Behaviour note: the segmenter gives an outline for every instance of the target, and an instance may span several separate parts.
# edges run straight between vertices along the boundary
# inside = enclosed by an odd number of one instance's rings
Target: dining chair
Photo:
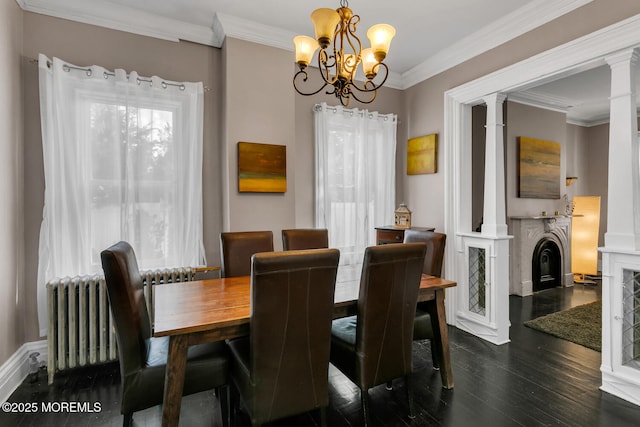
[[[329,402],[328,391],[328,367],[335,285],[339,254],[338,249],[319,249],[315,250],[262,253],[254,254],[252,261],[250,300],[250,336],[232,340],[228,343],[231,351],[231,378],[249,413],[253,426],[274,420],[319,409],[321,418],[321,425],[326,425],[326,408]],[[235,396],[233,392],[232,407],[236,407]]]
[[[133,420],[133,413],[163,403],[163,398],[169,337],[157,338],[152,337],[151,321],[147,310],[142,280],[139,272],[135,253],[129,243],[122,241],[101,252],[101,259],[104,272],[108,296],[115,325],[121,380],[121,412],[124,416],[123,426],[130,426]],[[183,396],[207,390],[214,389],[220,400],[222,422],[225,427],[229,422],[228,389],[228,369],[229,353],[224,341],[193,346],[189,348],[185,375]]]
[[[422,273],[437,277],[441,277],[442,267],[445,249],[446,239],[446,234],[436,232],[419,230],[406,230],[404,236],[404,243],[423,242],[426,244],[426,253]],[[440,341],[435,339],[432,323],[432,320],[427,308],[427,302],[422,303],[418,303],[414,323],[414,340],[430,340],[433,368],[438,371],[440,366],[437,355],[439,350]]]
[[[283,251],[292,250],[317,249],[324,248],[328,248],[328,229],[286,229],[282,231]]]
[[[406,383],[410,418],[414,418],[412,380],[412,346],[413,324],[426,247],[425,243],[412,243],[408,244],[393,244],[368,247],[365,251],[362,269],[356,315],[334,320],[332,324],[332,332],[330,362],[335,366],[360,388],[365,425],[371,425],[368,390],[373,387],[385,383],[389,389],[394,378],[404,377]]]
[[[221,260],[221,277],[227,277],[248,276],[251,272],[251,258],[255,253],[264,252],[273,252],[274,248],[272,231],[248,231],[244,232],[224,232],[220,234]]]

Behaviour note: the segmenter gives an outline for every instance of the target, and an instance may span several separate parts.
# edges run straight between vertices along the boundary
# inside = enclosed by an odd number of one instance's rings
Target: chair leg
[[[363,410],[364,422],[364,426],[371,426],[370,414],[370,410],[369,399],[368,390],[361,389],[361,398]]]
[[[132,424],[132,419],[133,413],[127,413],[129,414],[124,414],[123,419],[123,427],[130,427]]]
[[[438,371],[440,368],[437,356],[437,351],[436,344],[433,339],[430,339],[431,352],[432,358],[433,369]]]
[[[320,409],[319,407],[320,417],[320,426],[323,427],[327,427],[327,408],[325,407],[321,407]]]
[[[217,396],[219,401],[222,426],[227,427],[231,426],[231,422],[229,400],[229,386],[215,387],[215,393]]]
[[[409,418],[412,419],[416,418],[414,405],[413,386],[413,382],[410,374],[405,377],[406,386],[407,390],[407,394],[409,409]]]
[[[237,416],[237,413],[239,409],[239,399],[240,401],[239,393],[235,387],[232,383],[228,385],[229,396],[230,420],[231,420],[230,425],[233,425],[234,421]]]

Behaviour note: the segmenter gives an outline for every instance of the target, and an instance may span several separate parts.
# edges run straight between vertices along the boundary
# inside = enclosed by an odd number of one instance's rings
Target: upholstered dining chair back
[[[406,230],[404,234],[404,243],[423,242],[426,244],[426,253],[423,266],[423,273],[429,275],[441,278],[443,261],[445,251],[446,239],[446,234],[436,232],[420,230]]]
[[[169,341],[168,337],[154,338],[145,299],[142,280],[133,248],[126,242],[120,242],[101,252],[101,258],[108,295],[115,325],[121,376],[121,412],[124,416],[123,426],[131,426],[133,413],[162,403]],[[220,401],[222,424],[227,427],[229,421],[226,384],[228,379],[228,350],[224,342],[213,342],[192,346],[188,349],[183,394],[186,395],[216,388]]]
[[[426,253],[423,268],[423,273],[437,277],[441,277],[446,240],[446,234],[435,232],[419,230],[406,230],[404,236],[404,243],[419,242],[424,242],[426,245]],[[440,350],[439,343],[441,341],[435,339],[433,323],[429,310],[429,304],[433,304],[433,302],[423,302],[417,304],[416,315],[414,321],[414,340],[421,340],[430,339],[432,360],[434,369],[440,369],[440,362],[437,355]]]
[[[122,241],[101,252],[101,260],[116,331],[121,374],[124,377],[144,366],[149,348],[149,340],[151,336],[151,325],[145,298],[142,278],[139,272],[137,261],[133,248],[126,242]]]
[[[298,250],[313,249],[328,248],[328,229],[286,229],[282,231],[282,236],[283,250],[287,251],[290,250]]]
[[[332,324],[332,335],[330,361],[360,388],[365,426],[371,425],[368,389],[385,382],[390,389],[392,379],[401,377],[405,378],[409,407],[409,416],[414,417],[411,376],[412,370],[412,349],[413,325],[426,247],[425,243],[411,243],[407,244],[390,244],[366,248],[364,256],[357,307],[357,315],[334,320]]]
[[[412,373],[412,352],[413,322],[419,289],[425,250],[425,245],[420,243],[375,246],[367,248],[364,257],[357,311],[356,346],[356,382],[366,389]]]
[[[273,235],[272,231],[248,231],[246,232],[224,232],[220,234],[220,242],[222,263],[221,268],[221,277],[227,277],[248,276],[251,272],[251,256],[260,252],[273,252],[274,248],[273,243]]]
[[[328,377],[329,355],[335,284],[340,251],[333,249],[318,249],[314,250],[259,253],[254,255],[251,282],[251,294],[250,335],[248,339],[233,340],[229,343],[233,357],[232,376],[249,411],[253,425],[257,425],[273,420],[317,409],[324,410],[328,405]]]

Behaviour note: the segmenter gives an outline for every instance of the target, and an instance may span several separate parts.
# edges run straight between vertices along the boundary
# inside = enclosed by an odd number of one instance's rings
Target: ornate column
[[[611,69],[610,125],[609,144],[608,199],[607,211],[608,217],[605,247],[600,249],[602,253],[602,384],[601,389],[640,406],[640,327],[638,321],[640,314],[640,157],[638,142],[637,112],[635,89],[639,56],[632,48],[605,58]]]
[[[494,93],[483,98],[487,107],[485,166],[485,187],[483,215],[482,235],[507,236],[505,197],[505,182],[503,105],[506,95],[498,93]]]
[[[640,250],[640,190],[639,158],[636,95],[636,77],[637,67],[640,57],[636,51],[630,49],[605,58],[611,69],[610,127],[609,136],[609,153],[607,231],[605,235],[605,247],[633,250]]]
[[[505,184],[503,103],[506,98],[504,94],[494,93],[483,98],[487,106],[485,166],[485,181],[483,216],[483,222],[481,233],[465,232],[457,232],[460,242],[460,251],[463,255],[465,277],[459,285],[457,291],[458,305],[457,309],[456,326],[494,344],[501,345],[509,342],[509,241],[512,237],[507,235],[505,196]]]

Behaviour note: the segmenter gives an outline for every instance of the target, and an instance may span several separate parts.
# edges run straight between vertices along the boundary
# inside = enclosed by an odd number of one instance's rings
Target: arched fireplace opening
[[[562,286],[562,256],[559,248],[555,241],[549,238],[543,238],[537,244],[534,250],[532,260],[532,282],[533,292],[535,292],[556,287]]]

